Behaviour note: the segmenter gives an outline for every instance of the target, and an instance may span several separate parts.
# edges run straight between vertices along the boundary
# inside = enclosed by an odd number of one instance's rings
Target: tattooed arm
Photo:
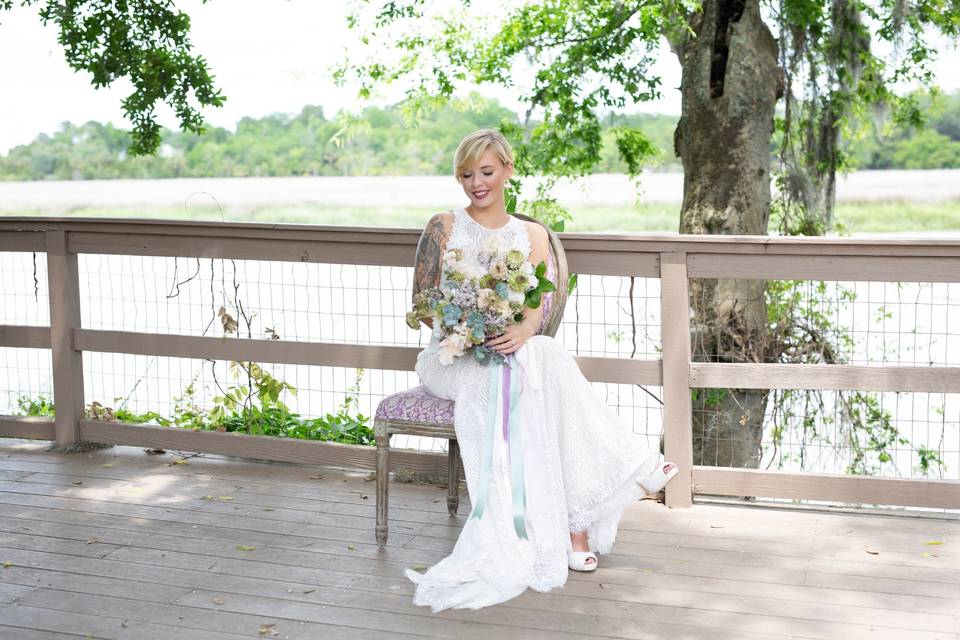
[[[452,225],[452,213],[447,212],[436,214],[429,220],[422,234],[417,247],[414,269],[414,279],[412,292],[413,296],[420,291],[439,285],[441,272],[441,259]],[[423,323],[432,328],[432,320],[424,318]]]

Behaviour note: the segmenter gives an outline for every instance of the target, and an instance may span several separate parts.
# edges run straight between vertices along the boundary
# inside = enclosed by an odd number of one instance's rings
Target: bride
[[[520,452],[513,452],[497,430],[488,464],[481,463],[488,404],[498,402],[499,394],[489,386],[489,367],[470,357],[455,357],[450,365],[440,363],[440,329],[423,320],[433,331],[430,343],[417,357],[416,371],[423,385],[434,395],[455,401],[454,424],[474,516],[467,519],[451,554],[422,574],[406,568],[405,575],[417,584],[413,603],[430,606],[434,612],[449,608],[479,608],[509,600],[530,588],[543,592],[566,584],[568,570],[595,571],[599,554],[611,551],[624,507],[646,494],[658,492],[678,471],[673,463],[660,463],[658,453],[641,447],[629,428],[595,394],[572,357],[554,338],[538,334],[543,307],[525,308],[523,320],[485,343],[518,365],[514,370],[520,379],[518,416]],[[483,129],[464,137],[455,154],[454,173],[470,202],[468,206],[432,216],[418,244],[414,276],[414,293],[442,284],[442,256],[448,249],[462,248],[467,262],[476,261],[486,239],[496,235],[504,247],[521,250],[533,264],[548,260],[548,236],[543,226],[511,216],[504,207],[504,184],[513,174],[513,150],[499,131]],[[522,456],[522,478],[512,490],[510,455]],[[525,498],[518,501],[515,487],[519,483]],[[481,466],[487,476],[482,484]]]

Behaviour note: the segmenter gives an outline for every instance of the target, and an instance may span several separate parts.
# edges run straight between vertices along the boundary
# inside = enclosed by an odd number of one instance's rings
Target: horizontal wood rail
[[[223,455],[283,462],[350,468],[374,469],[376,450],[372,447],[350,445],[341,443],[210,431],[202,431],[145,425],[135,425],[116,422],[80,421],[81,440],[86,441],[121,445],[144,446],[163,449],[195,451]],[[392,452],[391,468],[401,468],[418,473],[446,477],[447,461],[445,454],[398,449]]]
[[[0,325],[0,347],[41,348],[49,349],[51,347],[50,330],[50,326]]]
[[[956,282],[960,271],[960,257],[940,257],[932,261],[929,256],[886,256],[881,260],[869,255],[858,256],[752,255],[740,255],[735,262],[721,254],[690,254],[688,258],[689,276],[693,278],[721,278],[785,280],[866,281],[897,282]]]
[[[674,234],[560,234],[572,273],[660,279],[663,350],[661,360],[577,356],[577,364],[588,379],[600,382],[663,386],[665,452],[684,471],[667,489],[668,506],[690,506],[694,494],[748,496],[960,509],[960,481],[922,480],[721,468],[692,465],[691,389],[705,388],[808,389],[960,393],[960,367],[870,366],[691,362],[688,287],[691,278],[920,282],[960,282],[960,240],[767,237],[763,236],[689,236]],[[225,338],[86,329],[80,326],[80,293],[77,275],[78,254],[94,254],[249,260],[411,267],[421,230],[306,225],[114,219],[8,217],[0,219],[0,251],[47,253],[51,326],[0,325],[0,347],[51,349],[57,420],[0,415],[0,437],[50,439],[64,445],[78,440],[186,450],[281,461],[370,469],[375,467],[375,448],[321,442],[86,420],[83,415],[83,378],[81,354],[85,351],[413,371],[419,347]],[[389,460],[398,468],[442,476],[448,463],[442,454],[395,450]]]
[[[49,440],[55,440],[55,428],[54,421],[50,418],[0,415],[0,437]]]
[[[800,473],[702,466],[693,466],[694,492],[700,494],[797,499],[878,505],[896,505],[935,508],[957,509],[960,505],[960,481],[911,479],[853,475]]]
[[[80,351],[90,351],[192,358],[250,361],[283,364],[370,368],[413,371],[420,348],[414,347],[334,343],[311,343],[297,341],[204,337],[149,333],[74,329],[74,348]],[[597,357],[576,357],[577,361],[587,379],[604,382],[660,385],[660,361]]]
[[[960,367],[864,366],[834,365],[728,363],[703,363],[695,362],[690,364],[690,388],[808,389],[880,391],[908,391],[960,393]]]

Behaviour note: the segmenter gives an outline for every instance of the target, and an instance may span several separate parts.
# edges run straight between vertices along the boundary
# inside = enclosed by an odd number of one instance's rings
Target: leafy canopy
[[[348,18],[348,26],[360,32],[360,41],[376,51],[364,62],[345,61],[334,76],[342,84],[354,79],[360,83],[360,98],[369,98],[377,85],[415,76],[405,92],[408,120],[415,122],[451,98],[459,83],[495,84],[516,89],[528,108],[523,123],[502,120],[498,127],[514,142],[517,177],[543,175],[537,202],[526,203],[531,214],[551,222],[570,217],[548,194],[557,178],[577,178],[591,173],[603,158],[603,137],[598,112],[658,98],[660,79],[648,72],[660,35],[676,18],[680,4],[659,1],[628,3],[611,0],[555,0],[526,4],[509,12],[493,25],[479,21],[468,0],[456,11],[437,9],[421,0],[374,3],[360,0]],[[612,128],[616,145],[631,175],[638,174],[644,158],[653,154],[655,147],[640,130],[626,126]]]
[[[173,109],[183,130],[203,133],[203,121],[199,108],[207,106],[222,106],[225,98],[215,86],[204,59],[191,53],[192,45],[189,39],[190,18],[174,6],[171,0],[20,0],[20,6],[40,5],[40,18],[45,25],[52,23],[58,27],[58,42],[64,47],[66,59],[72,70],[90,72],[94,88],[108,86],[120,78],[127,78],[134,88],[122,102],[125,116],[133,126],[129,151],[132,155],[154,154],[159,146],[161,128],[156,119],[155,110],[158,104],[165,103]],[[0,0],[0,10],[10,10],[16,0]]]
[[[517,175],[545,175],[541,190],[541,213],[561,218],[565,215],[547,195],[557,178],[588,175],[600,162],[602,145],[598,111],[619,109],[659,97],[660,79],[650,73],[653,50],[664,37],[680,55],[705,17],[698,1],[551,0],[513,4],[499,15],[483,19],[468,0],[453,10],[439,9],[424,0],[356,1],[347,23],[373,51],[368,61],[346,60],[336,74],[341,83],[353,78],[361,82],[360,98],[368,98],[378,86],[406,79],[409,119],[413,122],[451,96],[459,83],[491,84],[514,89],[526,107],[526,120],[519,125],[502,121],[498,127],[517,144]],[[853,125],[870,123],[866,116],[882,104],[892,105],[898,123],[923,124],[913,98],[895,93],[906,82],[932,83],[931,64],[937,54],[930,42],[938,33],[954,39],[960,30],[960,13],[954,0],[771,0],[761,3],[762,13],[778,40],[785,85],[784,113],[778,117],[779,173],[787,200],[779,204],[783,217],[813,215],[822,219],[814,223],[785,221],[784,227],[825,228],[832,214],[832,175],[848,166],[840,141],[862,135]],[[627,125],[614,129],[616,146],[630,174],[635,177],[653,148],[643,131]]]

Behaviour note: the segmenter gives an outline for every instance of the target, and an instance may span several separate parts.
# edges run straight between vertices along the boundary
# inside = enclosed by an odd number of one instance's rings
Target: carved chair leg
[[[389,445],[389,437],[387,422],[375,421],[374,432],[377,450],[376,457],[376,541],[381,548],[386,544],[388,535],[388,517]]]
[[[450,515],[456,515],[459,504],[459,490],[460,458],[458,441],[451,438],[448,442],[448,494],[447,501],[448,511]]]

